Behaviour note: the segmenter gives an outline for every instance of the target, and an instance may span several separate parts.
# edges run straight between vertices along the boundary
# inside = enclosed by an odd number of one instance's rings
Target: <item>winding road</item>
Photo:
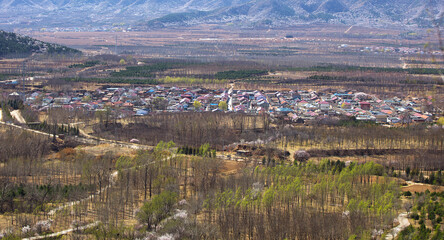
[[[385,239],[388,240],[390,240],[395,239],[398,234],[407,227],[410,226],[410,223],[408,219],[408,213],[406,212],[402,213],[400,213],[397,218],[399,225],[391,229],[389,233],[387,234]]]
[[[154,148],[146,145],[124,142],[123,141],[111,140],[92,136],[84,132],[84,131],[79,128],[80,136],[70,137],[70,139],[80,143],[87,144],[95,145],[104,144],[109,144],[115,146],[128,148],[138,150],[149,150]],[[3,125],[23,130],[29,132],[45,136],[53,137],[53,134],[48,133],[32,129],[11,123],[7,123],[2,121],[2,112],[0,109],[0,125]],[[15,112],[14,114],[21,117],[20,113]],[[24,123],[24,119],[19,121]],[[55,137],[59,137],[57,134]]]

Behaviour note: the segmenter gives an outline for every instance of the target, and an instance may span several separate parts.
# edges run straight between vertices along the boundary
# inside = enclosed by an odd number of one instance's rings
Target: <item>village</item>
[[[94,91],[52,92],[35,91],[22,96],[16,92],[9,94],[9,98],[20,98],[25,99],[24,103],[28,105],[34,110],[42,112],[52,108],[61,108],[67,110],[85,110],[89,112],[111,111],[119,118],[142,116],[159,112],[231,112],[251,114],[268,114],[274,118],[297,123],[309,123],[315,121],[328,121],[335,118],[353,118],[357,121],[369,121],[387,125],[402,124],[416,122],[433,122],[433,112],[437,111],[432,105],[432,97],[416,98],[412,97],[403,99],[396,97],[381,99],[374,95],[350,90],[337,91],[327,90],[323,91],[301,90],[273,91],[245,90],[235,90],[233,86],[225,89],[207,89],[200,87],[168,87],[157,85],[159,86],[117,87],[100,88]]]

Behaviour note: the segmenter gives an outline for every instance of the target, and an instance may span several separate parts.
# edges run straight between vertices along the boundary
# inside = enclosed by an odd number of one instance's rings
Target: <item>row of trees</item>
[[[95,134],[102,137],[119,140],[128,141],[135,138],[148,145],[154,145],[161,141],[167,141],[171,140],[183,146],[187,146],[198,147],[208,142],[214,148],[221,149],[226,145],[236,142],[240,142],[243,139],[249,141],[254,141],[259,138],[263,139],[267,139],[273,134],[270,132],[270,120],[267,115],[226,114],[221,112],[199,112],[197,113],[165,113],[157,114],[141,117],[136,117],[121,124],[119,119],[112,119],[112,124],[101,123],[94,126]],[[159,102],[163,101],[160,98]]]
[[[245,174],[237,179],[225,180],[224,188],[212,194],[205,202],[205,221],[213,222],[218,225],[225,238],[230,239],[255,239],[259,238],[264,239],[344,239],[354,234],[365,238],[371,228],[381,228],[391,222],[399,206],[400,189],[398,184],[382,177],[379,181],[375,181],[373,175],[380,172],[381,166],[370,163],[363,165],[353,165],[342,169],[336,168],[334,164],[325,161],[318,165],[311,163],[289,166],[284,165],[268,168],[257,168],[251,173]]]
[[[39,135],[35,134],[29,133],[11,128],[4,128],[0,130],[1,132],[0,137],[0,162],[5,162],[10,161],[14,159],[20,158],[29,159],[38,159],[42,157],[49,152],[50,148],[50,141],[47,137],[43,137]]]
[[[442,174],[442,170],[435,171],[431,171],[427,172],[428,171],[423,171],[420,169],[413,169],[409,167],[408,166],[405,170],[405,178],[408,180],[414,180],[418,182],[429,184],[438,185],[443,185],[444,183],[443,175]],[[424,176],[427,175],[429,176]]]
[[[178,63],[163,62],[159,62],[161,63],[156,63],[149,65],[138,66],[134,66],[126,67],[126,70],[121,71],[112,73],[111,76],[116,77],[140,77],[151,78],[155,76],[154,73],[158,71],[164,71],[171,68],[177,67]]]
[[[229,71],[218,72],[215,74],[215,78],[218,79],[241,79],[250,78],[256,76],[266,75],[269,72],[266,70],[239,70],[237,71],[231,70]]]
[[[97,60],[89,60],[91,61],[87,61],[84,63],[74,64],[67,66],[70,68],[87,68],[95,66],[99,64],[101,62]]]
[[[47,120],[42,122],[42,123],[35,125],[37,124],[27,125],[32,129],[33,129],[49,133],[63,134],[74,135],[79,135],[80,131],[78,126],[72,126],[69,124],[63,124],[59,125],[53,124],[48,124]]]
[[[281,144],[289,148],[300,147],[306,148],[339,149],[422,149],[444,151],[444,131],[440,128],[427,129],[426,126],[414,126],[407,128],[403,127],[397,128],[388,128],[377,125],[365,125],[363,126],[348,126],[347,128],[339,126],[335,127],[325,126],[303,126],[291,128],[287,128],[282,133]]]
[[[289,68],[290,71],[299,71],[322,72],[347,72],[351,71],[370,72],[377,72],[375,73],[384,72],[403,72],[411,74],[435,74],[439,75],[439,70],[435,68],[409,68],[405,69],[401,68],[385,67],[368,67],[348,65],[317,65],[315,66],[307,67],[303,67]]]
[[[169,77],[169,76],[162,78],[156,79],[155,76],[144,76],[144,78],[134,78],[138,76],[127,76],[131,78],[123,78],[125,77],[118,74],[112,74],[112,78],[108,77],[100,78],[87,78],[83,77],[67,78],[63,78],[64,81],[69,82],[97,83],[120,84],[148,84],[152,85],[165,84],[183,84],[187,85],[198,84],[225,84],[227,80],[197,78],[191,77]]]

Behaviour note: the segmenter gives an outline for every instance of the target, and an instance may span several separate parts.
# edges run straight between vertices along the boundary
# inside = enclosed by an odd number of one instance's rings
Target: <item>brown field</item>
[[[115,45],[115,38],[118,37],[118,45],[135,45],[156,46],[171,42],[204,41],[216,40],[221,42],[240,41],[248,43],[262,43],[266,42],[270,43],[289,42],[299,40],[317,40],[321,42],[342,41],[344,37],[350,39],[345,42],[355,43],[359,41],[352,41],[358,35],[362,35],[371,39],[376,39],[371,42],[393,43],[397,43],[398,41],[389,37],[396,36],[401,33],[400,31],[385,29],[372,29],[361,27],[354,27],[344,35],[344,32],[350,27],[337,25],[321,25],[301,26],[277,29],[265,29],[262,31],[255,29],[245,29],[239,30],[227,28],[221,28],[216,25],[207,24],[193,27],[186,27],[165,29],[151,30],[144,32],[27,32],[25,33],[41,40],[62,44],[71,45]],[[284,39],[286,34],[293,34],[294,38]],[[418,40],[410,40],[411,43],[418,43]]]
[[[402,191],[406,192],[409,191],[413,193],[416,192],[424,192],[427,190],[429,190],[431,192],[440,192],[444,191],[444,186],[438,186],[434,185],[424,184],[415,183],[415,184],[403,187],[402,186]]]
[[[400,31],[384,29],[371,29],[359,27],[353,27],[349,32],[343,33],[350,27],[346,26],[321,25],[301,26],[277,29],[248,29],[238,30],[227,27],[223,28],[212,25],[205,25],[193,27],[151,30],[144,32],[28,32],[24,33],[40,40],[62,44],[79,48],[92,55],[104,53],[113,53],[117,42],[117,51],[135,56],[154,57],[176,57],[193,58],[198,57],[202,59],[213,58],[251,59],[260,62],[276,63],[283,64],[323,62],[357,64],[362,64],[368,66],[380,66],[401,67],[404,63],[397,54],[391,55],[384,60],[379,56],[346,53],[343,49],[338,49],[339,45],[346,44],[351,48],[376,45],[387,46],[395,46],[401,44],[412,46],[421,46],[429,42],[435,43],[436,39],[430,34],[421,32],[418,39],[407,39],[399,40]],[[241,51],[266,51],[278,47],[285,47],[296,50],[293,54],[268,58],[270,59],[265,61],[263,55],[244,55]],[[294,38],[284,38],[290,34]]]
[[[114,145],[112,146],[109,144],[99,144],[101,145],[91,146],[80,146],[75,149],[78,151],[84,151],[87,153],[92,154],[96,156],[100,156],[106,153],[106,152],[110,152],[114,155],[119,156],[128,156],[133,157],[135,154],[135,150],[128,148],[122,147],[118,147]]]
[[[220,171],[221,174],[224,175],[229,175],[237,173],[239,170],[246,166],[246,163],[239,162],[227,160],[225,160],[224,162],[223,160],[223,165]]]

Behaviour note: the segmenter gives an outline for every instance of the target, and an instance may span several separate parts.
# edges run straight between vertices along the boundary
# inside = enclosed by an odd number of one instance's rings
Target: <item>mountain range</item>
[[[0,0],[0,27],[29,27],[33,28],[54,27],[94,27],[106,25],[148,27],[161,27],[191,25],[206,23],[219,24],[229,24],[241,27],[262,26],[285,26],[318,22],[340,24],[383,27],[387,26],[406,27],[431,27],[433,19],[442,19],[444,11],[444,1],[440,0],[110,0],[106,1],[98,0]]]

